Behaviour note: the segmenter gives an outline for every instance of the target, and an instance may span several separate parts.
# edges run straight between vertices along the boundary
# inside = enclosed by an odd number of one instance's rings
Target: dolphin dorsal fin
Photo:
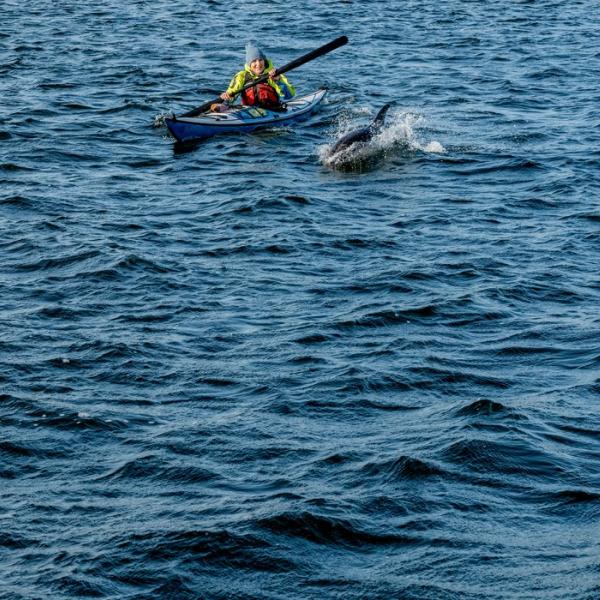
[[[384,124],[384,120],[387,112],[391,105],[391,104],[388,103],[383,106],[379,111],[372,124],[372,127],[380,127]]]

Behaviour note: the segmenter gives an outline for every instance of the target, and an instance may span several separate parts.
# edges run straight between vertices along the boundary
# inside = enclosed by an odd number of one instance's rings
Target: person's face
[[[257,75],[261,75],[264,70],[265,66],[265,61],[262,59],[256,59],[250,63],[250,68],[253,73]]]

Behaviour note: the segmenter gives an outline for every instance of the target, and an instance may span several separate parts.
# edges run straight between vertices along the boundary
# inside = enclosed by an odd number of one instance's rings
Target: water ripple
[[[577,599],[598,598],[599,418],[600,321],[597,84],[591,74],[599,56],[593,2],[484,3],[393,3],[287,2],[252,3],[190,2],[21,3],[3,2],[0,63],[0,330],[0,482],[0,565],[5,598],[303,598]],[[287,73],[301,94],[326,84],[328,97],[312,118],[285,129],[217,137],[184,149],[172,143],[164,124],[166,114],[180,114],[219,94],[244,59],[239,16],[280,66],[346,32],[351,43]],[[343,134],[363,126],[389,101],[394,103],[379,134],[345,163],[328,162],[328,150]]]

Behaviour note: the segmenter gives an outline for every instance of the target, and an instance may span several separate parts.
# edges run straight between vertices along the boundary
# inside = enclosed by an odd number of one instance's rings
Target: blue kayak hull
[[[312,94],[294,99],[288,102],[286,111],[277,111],[256,107],[243,107],[237,108],[227,113],[206,113],[193,118],[166,118],[165,122],[171,134],[178,142],[188,142],[228,133],[249,133],[260,129],[287,125],[307,117],[316,109],[326,94],[326,90],[322,89]]]

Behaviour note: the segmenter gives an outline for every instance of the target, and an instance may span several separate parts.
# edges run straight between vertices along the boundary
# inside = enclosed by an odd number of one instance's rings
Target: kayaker
[[[247,42],[246,47],[246,55],[245,68],[234,76],[226,91],[219,96],[226,102],[231,102],[241,93],[241,101],[243,105],[259,106],[272,109],[280,109],[284,108],[283,102],[295,96],[295,89],[284,75],[276,75],[276,69],[272,62],[254,42]],[[253,86],[242,92],[243,87],[254,80],[265,74],[269,74],[269,79],[265,82]]]

